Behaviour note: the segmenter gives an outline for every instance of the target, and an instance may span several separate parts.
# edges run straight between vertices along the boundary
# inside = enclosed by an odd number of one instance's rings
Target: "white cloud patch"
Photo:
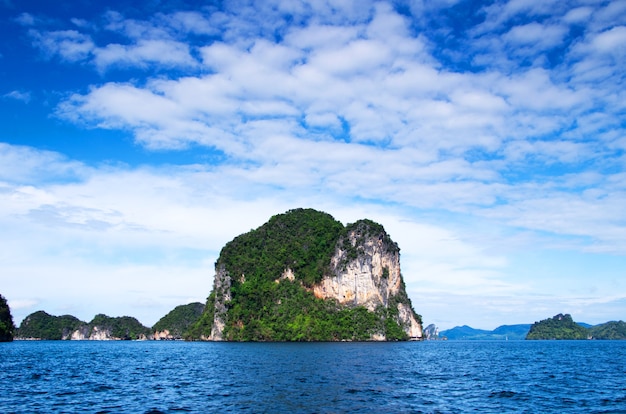
[[[505,40],[515,46],[529,46],[533,49],[546,49],[554,46],[560,44],[567,33],[567,28],[560,26],[545,26],[535,22],[519,26],[515,26],[508,31],[504,36]]]
[[[95,46],[90,36],[86,35],[75,30],[68,30],[48,32],[40,32],[33,29],[30,34],[34,41],[35,45],[41,49],[45,55],[51,57],[57,55],[70,62],[75,62],[84,60],[90,57]]]
[[[31,99],[31,93],[26,91],[22,91],[14,90],[3,95],[3,98],[7,98],[12,99],[26,103],[29,103]]]

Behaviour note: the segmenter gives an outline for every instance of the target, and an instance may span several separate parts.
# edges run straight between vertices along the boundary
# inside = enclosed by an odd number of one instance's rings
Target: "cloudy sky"
[[[401,268],[416,312],[442,329],[464,324],[490,330],[502,324],[529,323],[561,313],[571,313],[575,320],[594,324],[626,317],[626,1],[561,0],[457,1],[284,0],[199,2],[180,0],[107,1],[79,0],[58,3],[30,0],[0,0],[0,293],[8,299],[16,323],[40,308],[54,315],[71,314],[89,322],[96,313],[134,316],[149,327],[176,305],[205,300],[211,290],[215,262],[224,243],[290,209],[309,206],[329,213],[345,224],[367,217],[382,224],[401,248]]]

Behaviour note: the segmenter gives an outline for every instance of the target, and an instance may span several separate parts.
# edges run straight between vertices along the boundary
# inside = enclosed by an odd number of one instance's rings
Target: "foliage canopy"
[[[199,319],[202,314],[204,307],[203,303],[196,302],[185,305],[181,305],[176,307],[166,315],[159,320],[152,328],[152,332],[161,332],[165,330],[169,331],[170,335],[176,338],[182,338],[185,333],[189,328],[193,324]]]

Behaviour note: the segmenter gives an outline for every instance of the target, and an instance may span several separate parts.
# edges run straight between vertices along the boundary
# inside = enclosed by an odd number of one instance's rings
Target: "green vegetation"
[[[0,342],[9,342],[13,340],[15,329],[14,323],[12,317],[9,306],[5,298],[0,294]]]
[[[589,335],[587,329],[575,323],[569,314],[559,314],[551,318],[534,323],[531,327],[526,339],[530,340],[553,339],[575,339],[587,339]]]
[[[101,331],[109,331],[111,338],[128,339],[137,339],[150,334],[150,330],[142,325],[134,318],[126,316],[124,317],[109,317],[102,314],[96,315],[92,321],[88,324],[71,315],[56,316],[50,315],[44,311],[37,311],[26,317],[21,323],[16,336],[19,338],[28,339],[54,340],[71,339],[72,332],[79,331],[87,337],[89,337],[96,327]]]
[[[218,262],[224,265],[229,274],[237,277],[244,275],[246,279],[261,282],[271,282],[280,276],[285,269],[290,268],[295,274],[297,279],[308,287],[320,281],[329,264],[337,240],[344,230],[343,225],[328,214],[309,209],[296,209],[284,214],[273,216],[266,224],[255,230],[237,237],[227,244],[222,250]]]
[[[228,314],[228,323],[224,331],[224,339],[236,341],[329,341],[352,340],[362,341],[370,339],[373,334],[386,333],[389,339],[407,339],[406,334],[398,324],[389,317],[387,309],[380,309],[376,312],[370,312],[364,307],[342,308],[335,301],[318,299],[313,294],[302,287],[299,283],[284,280],[279,283],[272,282],[262,285],[253,285],[248,281],[234,293]]]
[[[208,298],[201,315],[194,324],[193,323],[183,335],[184,340],[190,340],[199,339],[210,334],[214,319],[215,305],[215,292],[211,292]]]
[[[257,229],[237,237],[225,245],[216,264],[216,269],[223,268],[226,274],[230,276],[230,288],[231,300],[226,302],[224,339],[234,341],[319,341],[368,340],[374,335],[385,335],[388,340],[408,340],[405,330],[396,321],[398,314],[396,305],[401,301],[410,303],[403,287],[401,295],[390,299],[388,308],[379,307],[374,313],[363,307],[342,307],[335,301],[316,298],[309,288],[321,281],[324,275],[330,273],[330,261],[338,245],[346,252],[344,259],[346,263],[357,258],[361,251],[364,240],[369,237],[378,237],[390,252],[399,252],[399,248],[389,237],[382,226],[369,220],[361,220],[345,227],[328,214],[311,209],[295,209],[283,214],[273,216],[268,222]],[[210,336],[217,301],[222,302],[213,291],[208,299],[203,316],[188,330],[187,340]],[[292,269],[295,280],[281,278],[286,269]],[[353,245],[347,236],[352,230],[356,233],[357,243]],[[389,278],[389,269],[384,269],[383,278]]]
[[[162,318],[152,327],[152,332],[161,332],[167,330],[174,338],[182,338],[191,325],[198,321],[203,311],[204,307],[203,303],[196,302],[185,305],[179,305]]]
[[[88,324],[90,333],[96,326],[100,330],[109,330],[111,338],[117,338],[127,340],[135,340],[150,335],[150,329],[142,325],[136,318],[127,316],[117,317],[110,317],[103,314],[99,314]]]
[[[626,339],[626,322],[619,320],[621,321],[612,321],[602,324],[591,327],[588,331],[590,336],[594,339],[611,340],[622,340]]]
[[[32,338],[46,340],[55,340],[68,339],[72,332],[76,330],[85,323],[75,317],[70,315],[56,316],[50,315],[44,311],[37,311],[26,317],[21,323],[16,336],[20,338]]]

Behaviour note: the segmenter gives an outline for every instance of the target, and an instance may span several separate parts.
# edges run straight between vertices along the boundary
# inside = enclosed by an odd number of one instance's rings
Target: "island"
[[[626,323],[622,321],[612,321],[593,326],[584,326],[573,321],[571,315],[567,314],[558,314],[553,317],[536,322],[531,326],[526,338],[529,340],[548,340],[552,339],[563,340],[576,340],[587,339],[610,340],[622,340],[626,339]]]
[[[71,315],[53,316],[44,311],[37,311],[27,316],[22,322],[17,332],[16,339],[27,340],[125,340],[147,339],[151,333],[150,329],[142,325],[136,318],[127,316],[119,317],[112,317],[102,314],[96,315],[88,324]]]
[[[186,338],[193,340],[233,341],[386,341],[422,339],[422,320],[412,307],[400,269],[400,249],[380,224],[364,219],[345,226],[330,215],[313,209],[295,209],[271,217],[269,221],[256,229],[236,237],[224,246],[216,263],[213,288],[207,300],[202,316],[188,331]]]

